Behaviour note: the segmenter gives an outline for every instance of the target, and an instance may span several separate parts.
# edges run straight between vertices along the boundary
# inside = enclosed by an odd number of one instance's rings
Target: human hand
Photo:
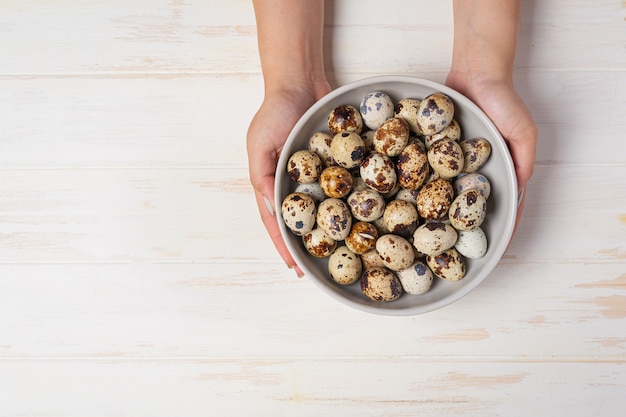
[[[327,81],[318,81],[315,85],[296,88],[282,89],[267,93],[261,106],[252,120],[247,133],[247,149],[250,180],[254,188],[257,205],[264,225],[278,252],[289,268],[293,268],[299,277],[304,275],[289,252],[280,232],[274,210],[281,208],[274,207],[274,183],[278,160],[288,135],[299,119],[308,109],[312,105],[331,90]]]
[[[514,232],[516,231],[522,216],[524,205],[524,191],[527,183],[532,175],[534,167],[537,139],[537,127],[528,109],[515,89],[512,80],[492,78],[488,76],[471,76],[466,73],[459,73],[451,71],[446,80],[446,85],[460,92],[476,103],[491,119],[507,143],[514,163],[520,198]]]

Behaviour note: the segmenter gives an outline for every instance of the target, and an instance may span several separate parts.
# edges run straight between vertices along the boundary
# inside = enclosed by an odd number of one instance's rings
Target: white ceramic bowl
[[[435,82],[408,76],[379,76],[364,79],[345,85],[331,92],[311,107],[296,124],[289,136],[279,159],[275,185],[275,203],[277,219],[284,239],[295,260],[309,278],[330,296],[354,308],[371,313],[390,315],[414,315],[434,310],[450,304],[471,292],[491,273],[502,257],[512,236],[517,210],[517,186],[513,162],[505,142],[489,118],[470,100],[454,90]],[[491,143],[492,153],[487,163],[480,171],[490,180],[492,191],[488,201],[487,215],[482,227],[487,236],[489,246],[484,258],[466,260],[467,271],[463,280],[451,282],[435,277],[432,287],[427,293],[420,295],[403,294],[399,299],[387,303],[371,301],[362,294],[359,281],[349,286],[341,286],[333,281],[327,270],[327,259],[318,259],[308,254],[302,243],[302,238],[293,234],[284,224],[279,211],[284,197],[295,190],[297,184],[286,174],[286,166],[289,156],[299,149],[307,149],[309,137],[317,131],[327,131],[327,115],[338,105],[350,104],[358,108],[362,97],[371,91],[383,91],[393,99],[394,103],[403,98],[423,98],[434,92],[441,92],[449,96],[455,104],[455,118],[461,126],[463,138],[483,137]]]

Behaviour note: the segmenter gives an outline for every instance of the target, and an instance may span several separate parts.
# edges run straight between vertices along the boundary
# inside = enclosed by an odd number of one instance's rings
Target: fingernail
[[[264,196],[263,198],[266,205],[269,211],[272,216],[274,215],[274,210],[269,199],[268,198]]]
[[[517,207],[518,205],[518,208],[521,203],[524,195],[525,189],[525,187],[522,187],[518,195]]]

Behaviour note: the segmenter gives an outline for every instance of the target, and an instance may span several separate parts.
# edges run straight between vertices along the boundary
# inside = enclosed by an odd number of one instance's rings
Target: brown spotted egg
[[[359,280],[362,272],[362,263],[358,255],[349,250],[346,246],[340,246],[331,254],[328,260],[328,270],[332,279],[339,284],[344,285],[349,285]]]
[[[322,163],[320,158],[315,152],[308,150],[299,150],[292,154],[288,160],[287,165],[287,171],[292,180],[298,183],[305,184],[315,182],[318,178],[322,170]]]
[[[394,116],[394,105],[390,96],[383,92],[379,91],[375,91],[367,94],[361,100],[359,109],[365,126],[372,130],[376,130],[388,119]]]
[[[408,123],[402,118],[398,117],[394,117],[386,120],[375,132],[373,144],[376,151],[382,154],[392,157],[397,156],[404,148],[408,144],[410,133]]]
[[[395,116],[402,118],[408,123],[410,131],[418,136],[422,134],[417,121],[417,117],[420,105],[420,100],[412,98],[405,98],[398,101],[395,106]]]
[[[328,117],[328,130],[333,136],[341,132],[353,132],[360,134],[363,129],[363,122],[362,117],[359,111],[356,107],[349,105],[340,105],[331,111]]]
[[[459,142],[464,156],[464,165],[463,172],[468,173],[472,173],[477,171],[484,166],[491,154],[491,145],[485,138],[474,138]]]
[[[409,267],[414,262],[415,254],[412,244],[406,238],[392,234],[386,234],[381,236],[380,236],[376,242],[376,249],[384,265],[391,270],[396,271]]]
[[[388,302],[396,300],[401,296],[403,291],[401,283],[396,274],[384,267],[374,267],[365,270],[361,276],[361,281],[360,281],[362,293],[369,299],[380,302]]]
[[[337,242],[333,239],[320,228],[316,227],[308,233],[302,236],[304,246],[309,253],[315,257],[320,258],[324,258],[329,256],[333,253],[337,246]]]
[[[481,225],[485,218],[487,207],[486,200],[482,193],[476,189],[470,189],[456,196],[449,209],[449,220],[452,226],[458,230],[471,230]]]
[[[390,232],[408,239],[412,236],[418,225],[418,215],[416,206],[404,200],[395,199],[388,203],[383,214],[383,219],[387,228]]]
[[[452,248],[436,256],[427,256],[425,261],[435,276],[450,281],[459,281],[465,276],[466,270],[465,260],[463,258],[456,249]]]
[[[428,150],[427,156],[430,165],[434,171],[444,178],[454,178],[462,172],[464,165],[464,157],[462,149],[458,142],[448,138],[444,138],[433,143]]]
[[[345,168],[350,169],[359,166],[363,160],[366,154],[365,145],[360,135],[353,132],[341,132],[334,136],[331,142],[331,151],[333,159],[337,164]]]
[[[325,195],[329,197],[340,198],[346,196],[351,192],[353,184],[353,178],[351,174],[347,169],[340,166],[331,166],[324,169],[321,173],[319,179],[319,183]]]
[[[397,177],[393,161],[386,155],[375,152],[367,156],[361,164],[359,169],[361,178],[363,179],[366,185],[383,194],[392,191],[396,185],[397,181]]]
[[[436,178],[422,187],[419,192],[416,200],[418,213],[421,218],[428,220],[439,220],[445,217],[448,213],[451,204],[454,198],[454,192],[453,187],[450,181],[444,178]]]
[[[418,113],[417,122],[421,132],[427,136],[433,135],[443,130],[452,122],[454,115],[454,105],[451,99],[447,95],[437,92],[426,97],[421,101]]]
[[[425,255],[435,256],[453,247],[457,240],[458,235],[456,230],[450,225],[442,222],[432,221],[420,225],[415,231],[413,235],[413,244],[417,251]]]
[[[281,207],[281,215],[286,226],[296,235],[301,236],[311,231],[315,225],[317,211],[315,201],[310,195],[299,192],[295,192],[286,196],[283,200]]]
[[[425,137],[425,144],[428,149],[435,142],[440,139],[447,138],[457,141],[461,140],[461,128],[459,123],[454,118],[451,123],[444,129],[436,134]]]
[[[318,203],[327,198],[318,181],[312,183],[306,184],[300,184],[296,187],[295,192],[301,192],[310,195],[314,199],[316,203]]]
[[[372,222],[382,217],[386,204],[384,198],[376,191],[369,188],[368,189],[358,190],[351,193],[348,197],[347,201],[352,214],[357,220],[361,221]]]
[[[399,271],[397,271],[397,275],[402,285],[404,292],[417,295],[426,293],[430,290],[433,280],[433,274],[429,267],[423,261],[416,261],[409,267]]]
[[[332,137],[328,132],[316,132],[309,138],[309,149],[317,154],[320,158],[324,167],[336,165],[332,157],[332,154],[330,146],[331,145]]]
[[[472,189],[479,189],[486,199],[488,199],[490,195],[491,187],[489,180],[482,174],[474,172],[476,173],[471,173],[457,177],[454,183],[454,187],[457,195],[467,190]]]
[[[368,251],[361,255],[362,264],[364,269],[366,270],[370,268],[377,267],[385,267],[378,253],[375,248]]]
[[[396,165],[397,171],[397,182],[404,188],[410,190],[418,190],[424,184],[430,173],[430,167],[426,152],[418,142],[411,142],[401,152],[398,157]]]
[[[352,223],[352,217],[349,209],[347,205],[343,200],[335,198],[328,198],[319,204],[316,217],[317,225],[329,235],[333,239],[339,241],[344,240],[348,235],[351,229]]]
[[[378,237],[378,231],[374,225],[368,222],[359,221],[353,224],[350,232],[345,241],[346,246],[353,252],[359,255],[361,255],[375,248],[375,244]]]

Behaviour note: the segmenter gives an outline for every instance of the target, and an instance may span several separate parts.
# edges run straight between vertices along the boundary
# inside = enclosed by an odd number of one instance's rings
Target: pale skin
[[[278,252],[288,267],[294,269],[299,277],[303,275],[287,248],[280,234],[274,207],[274,182],[279,155],[289,133],[297,121],[311,105],[332,90],[325,73],[323,48],[324,0],[253,0],[258,32],[258,44],[265,89],[264,100],[249,127],[247,137],[249,172],[261,218]],[[454,16],[454,39],[451,67],[445,83],[473,100],[491,119],[507,142],[514,161],[519,190],[524,190],[533,172],[537,138],[537,129],[530,113],[514,87],[513,70],[519,26],[521,0],[455,0],[453,4]],[[524,199],[522,194],[516,225],[516,230],[523,211]]]

